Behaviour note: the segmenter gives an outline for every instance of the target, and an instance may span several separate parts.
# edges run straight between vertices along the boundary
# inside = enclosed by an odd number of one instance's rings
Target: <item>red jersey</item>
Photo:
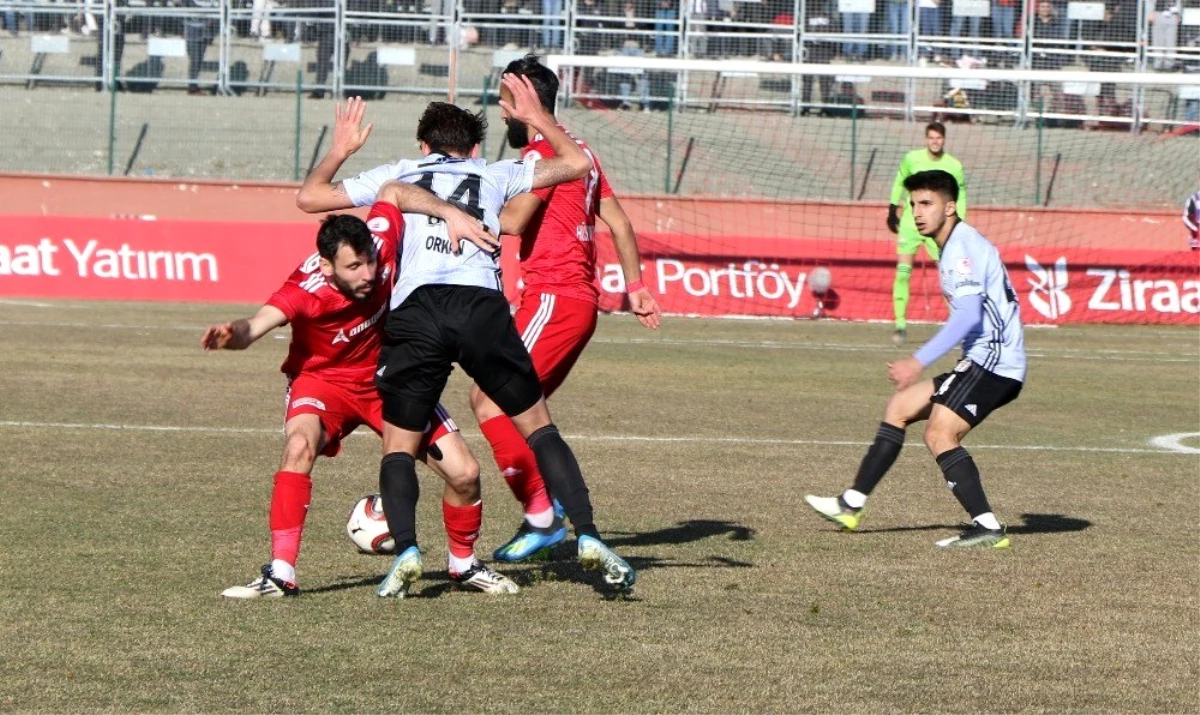
[[[581,179],[533,191],[544,202],[531,219],[521,237],[520,259],[525,290],[558,295],[597,303],[599,292],[596,283],[596,251],[594,236],[600,200],[614,195],[599,162],[586,143],[567,133],[593,161],[593,169]],[[523,153],[522,159],[553,157],[557,154],[541,134],[536,134]]]
[[[368,300],[357,301],[347,297],[323,276],[319,269],[319,254],[313,253],[266,302],[282,311],[292,326],[292,337],[287,358],[280,369],[291,379],[303,373],[333,382],[370,383],[374,378],[380,347],[380,331],[371,328],[386,316],[392,290],[394,266],[403,225],[403,216],[395,206],[387,203],[375,203],[367,219],[376,245],[378,260],[376,284]]]

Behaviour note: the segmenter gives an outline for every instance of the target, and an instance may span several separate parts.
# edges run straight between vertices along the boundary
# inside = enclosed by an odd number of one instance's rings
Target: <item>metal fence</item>
[[[338,94],[347,89],[400,92],[479,93],[501,58],[531,49],[552,53],[715,59],[738,58],[783,62],[890,63],[914,66],[938,64],[1035,69],[1075,67],[1101,71],[1168,71],[1200,66],[1200,0],[756,0],[328,0],[0,0],[0,83],[97,83],[101,90],[158,87],[227,94],[296,89],[298,73],[301,91]]]

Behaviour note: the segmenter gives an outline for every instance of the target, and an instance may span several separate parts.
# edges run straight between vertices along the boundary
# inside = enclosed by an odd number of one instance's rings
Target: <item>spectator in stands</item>
[[[1128,54],[1131,58],[1136,49],[1132,46],[1136,41],[1137,25],[1136,21],[1131,22],[1129,11],[1137,12],[1132,0],[1123,0],[1121,5],[1106,4],[1104,21],[1088,23],[1091,27],[1085,28],[1088,53],[1082,59],[1091,72],[1119,72],[1125,60],[1119,54]],[[1125,115],[1127,110],[1117,105],[1115,83],[1101,83],[1097,103],[1098,113],[1114,116]]]
[[[992,0],[991,10],[992,30],[993,37],[999,39],[1012,39],[1015,35],[1016,22],[1020,12],[1019,0]]]
[[[806,9],[807,15],[806,37],[803,49],[805,62],[815,64],[829,64],[836,54],[837,46],[835,41],[811,39],[815,35],[836,33],[837,0],[808,0]],[[819,75],[819,81],[821,92],[821,102],[827,104],[832,101],[834,77],[830,75]],[[811,102],[814,76],[806,73],[802,78],[802,103],[807,105]],[[810,107],[804,106],[801,111],[802,115],[809,115]]]
[[[455,0],[429,0],[428,5],[430,12],[430,23],[428,29],[428,43],[433,46],[441,42],[448,42],[447,28],[452,20],[455,6]]]
[[[17,12],[10,7],[4,10],[4,19],[6,28],[12,36],[17,36],[19,32]],[[32,31],[33,27],[33,15],[29,10],[25,10],[19,13],[27,31]],[[5,0],[5,4],[10,6],[15,5],[17,0]]]
[[[887,0],[887,10],[888,30],[891,35],[901,35],[907,37],[911,31],[911,24],[910,9],[908,0]],[[907,56],[908,41],[906,39],[891,46],[889,54],[891,60],[906,60]]]
[[[1052,40],[1064,39],[1065,25],[1058,16],[1058,12],[1051,0],[1037,0],[1037,9],[1033,21],[1032,38]],[[1036,70],[1060,70],[1065,63],[1066,56],[1060,52],[1048,51],[1062,48],[1048,44],[1043,50],[1035,44],[1032,55],[1032,67]]]
[[[1171,70],[1175,68],[1177,56],[1174,52],[1178,44],[1179,29],[1182,13],[1182,0],[1148,0],[1148,19],[1151,24],[1151,40],[1150,45],[1153,55],[1152,68],[1156,70]]]
[[[918,10],[918,36],[924,38],[942,35],[940,0],[917,0]],[[928,59],[932,58],[939,59],[931,47],[923,43],[920,49],[920,55],[924,58]]]
[[[188,95],[195,95],[203,93],[198,84],[198,75],[202,68],[204,55],[215,34],[218,21],[208,14],[194,14],[183,18],[183,32],[188,60]],[[219,0],[189,0],[190,7],[199,10],[214,10],[219,8]]]
[[[602,6],[598,0],[580,0],[576,9],[575,36],[577,53],[581,55],[598,55],[602,49],[606,49],[606,37],[603,32],[609,27],[609,23],[605,20]],[[591,75],[586,71],[594,68],[586,68],[585,73]]]
[[[952,6],[952,16],[950,26],[950,35],[956,38],[962,37],[964,25],[967,26],[968,36],[977,41],[980,35],[982,17],[977,15],[967,16],[957,14]],[[950,52],[952,57],[957,59],[964,54],[963,48],[957,44]],[[995,37],[1000,37],[995,19],[993,22],[993,33]],[[978,56],[981,52],[976,48],[972,48],[969,54]],[[992,13],[996,13],[999,6],[993,4]],[[993,0],[997,4],[1001,0]]]
[[[861,35],[868,33],[870,27],[872,12],[840,12],[842,33]],[[866,43],[859,39],[848,39],[843,43],[842,53],[847,61],[864,61],[867,57],[868,47]]]
[[[659,0],[655,11],[654,40],[654,51],[656,56],[670,57],[676,54],[677,41],[679,8],[677,0]]]
[[[649,84],[646,70],[642,69],[634,71],[627,71],[619,75],[618,86],[618,92],[620,99],[619,109],[634,109],[633,85],[637,83],[640,100],[640,105],[643,111],[649,111]],[[645,53],[638,39],[626,39],[619,53],[623,56],[644,57]]]
[[[779,62],[791,62],[793,58],[793,45],[796,35],[795,16],[790,12],[779,12],[771,20],[772,27],[763,39],[761,54],[770,61]],[[813,3],[809,2],[810,10]]]
[[[689,18],[689,53],[691,57],[703,59],[710,56],[708,33],[720,29],[713,24],[718,22],[722,16],[719,0],[689,0],[690,13]]]
[[[541,45],[548,50],[559,50],[563,48],[563,33],[562,26],[564,11],[564,5],[563,0],[542,0],[542,18]]]
[[[262,41],[267,41],[271,36],[271,28],[270,13],[276,6],[274,0],[253,0],[250,28],[250,35]]]

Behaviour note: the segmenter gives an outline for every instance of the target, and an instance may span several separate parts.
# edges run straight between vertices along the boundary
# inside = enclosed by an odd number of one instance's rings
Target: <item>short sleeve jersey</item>
[[[903,158],[894,181],[890,200],[891,204],[903,206],[905,213],[911,210],[905,199],[907,192],[904,188],[904,180],[914,174],[926,171],[941,170],[951,174],[959,184],[959,196],[956,202],[956,212],[959,218],[965,221],[967,217],[967,183],[963,167],[960,161],[948,153],[943,153],[940,158],[934,159],[924,147],[907,152]]]
[[[500,231],[499,214],[506,202],[517,195],[531,190],[536,161],[503,161],[490,164],[481,159],[465,159],[433,154],[418,162],[401,162],[395,166],[389,179],[417,184],[478,218],[497,236]],[[441,220],[420,214],[405,214],[405,224],[391,305],[396,308],[418,287],[429,284],[466,285],[502,290],[498,252],[488,252],[468,242],[461,242],[459,255],[452,254],[446,227]]]
[[[314,252],[266,302],[284,313],[292,327],[292,336],[287,358],[280,369],[291,379],[302,373],[316,376],[329,381],[359,384],[373,380],[380,344],[380,331],[372,329],[386,312],[391,291],[395,258],[404,220],[395,205],[380,203],[373,206],[367,220],[377,250],[378,266],[375,286],[368,299],[360,301],[347,297],[320,272],[320,256]]]
[[[1026,371],[1026,357],[1023,342],[1023,328],[1019,313],[1019,302],[997,248],[974,228],[963,222],[959,222],[942,248],[938,264],[941,289],[953,313],[960,298],[979,294],[983,300],[983,319],[979,326],[966,336],[963,343],[963,355],[990,372],[1024,382]]]
[[[592,160],[593,169],[581,179],[533,191],[544,202],[531,219],[521,237],[520,256],[523,282],[526,291],[555,294],[596,303],[599,295],[596,283],[596,250],[594,235],[600,200],[614,195],[599,162],[587,143],[567,133]],[[541,134],[536,134],[523,153],[523,159],[527,161],[553,157],[557,154]]]

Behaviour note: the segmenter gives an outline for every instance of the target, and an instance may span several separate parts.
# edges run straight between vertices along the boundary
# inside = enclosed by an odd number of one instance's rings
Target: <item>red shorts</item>
[[[595,331],[597,323],[597,306],[592,302],[551,294],[525,291],[514,317],[515,324],[529,353],[547,398],[561,386]]]
[[[327,442],[320,455],[334,457],[340,452],[342,440],[361,425],[366,425],[378,435],[382,432],[382,402],[373,384],[369,382],[362,385],[330,382],[309,374],[301,374],[289,382],[285,403],[286,407],[285,424],[298,415],[313,414],[320,418]],[[421,445],[422,451],[448,434],[459,430],[444,407],[439,402]]]

